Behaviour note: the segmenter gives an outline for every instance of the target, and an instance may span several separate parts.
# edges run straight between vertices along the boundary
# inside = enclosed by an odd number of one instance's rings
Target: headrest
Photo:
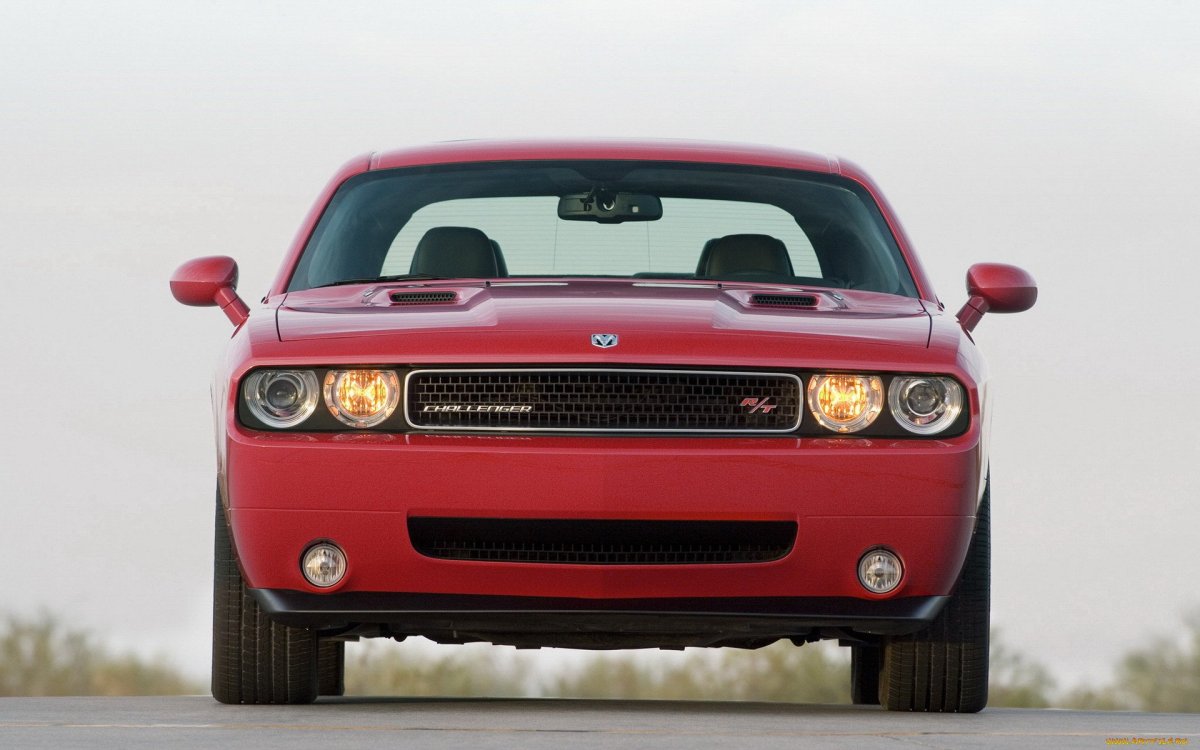
[[[494,240],[489,239],[489,242],[492,247],[497,268],[496,276],[503,277],[508,276],[508,270],[499,244]]]
[[[435,227],[427,231],[418,243],[414,253],[409,272],[451,278],[491,278],[500,275],[497,253],[488,237],[479,229],[464,227]]]
[[[785,244],[775,237],[759,234],[736,234],[710,240],[705,244],[696,272],[697,277],[715,277],[750,273],[768,275],[793,276],[792,266]]]
[[[892,271],[888,274],[881,262],[856,233],[837,225],[828,227],[813,238],[814,248],[818,250],[822,269],[827,276],[839,278],[850,288],[895,293],[899,283],[895,266],[886,258],[882,259]]]

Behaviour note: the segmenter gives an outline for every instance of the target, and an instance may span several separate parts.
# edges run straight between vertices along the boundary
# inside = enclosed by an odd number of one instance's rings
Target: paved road
[[[268,749],[323,748],[350,750],[357,748],[512,748],[585,750],[589,748],[685,748],[689,750],[744,748],[997,748],[1097,748],[1113,746],[1111,738],[1132,740],[1142,747],[1200,747],[1200,714],[1181,715],[994,709],[976,715],[954,716],[893,714],[866,707],[743,703],[559,700],[413,699],[324,699],[315,705],[299,707],[223,707],[208,697],[163,698],[0,698],[0,748],[90,749],[251,747]]]

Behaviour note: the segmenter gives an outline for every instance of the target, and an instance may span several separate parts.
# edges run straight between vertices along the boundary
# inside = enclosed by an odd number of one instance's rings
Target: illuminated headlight
[[[816,419],[823,426],[838,433],[847,433],[859,431],[870,425],[881,412],[883,403],[883,386],[880,377],[854,374],[824,374],[811,377],[807,389],[808,406]]]
[[[890,385],[888,398],[891,411],[898,424],[912,433],[926,435],[940,433],[955,422],[962,409],[963,396],[961,386],[951,378],[930,376],[906,376],[895,378]]]
[[[332,370],[325,375],[323,391],[326,404],[332,415],[345,424],[358,428],[372,427],[382,422],[392,415],[398,403],[400,391],[399,381],[395,372],[388,370],[376,370],[357,369],[353,370]]]
[[[894,590],[899,584],[903,575],[903,568],[898,556],[888,550],[880,548],[870,551],[861,558],[858,567],[858,577],[860,582],[868,591],[878,594],[885,594]]]
[[[243,392],[246,403],[255,417],[268,426],[280,429],[292,427],[304,421],[315,412],[319,396],[319,388],[315,373],[305,370],[259,370],[248,376],[244,382]]]
[[[322,542],[311,547],[304,553],[301,563],[301,571],[308,582],[317,587],[325,588],[335,585],[340,582],[346,573],[347,563],[345,553],[336,545],[326,542]]]

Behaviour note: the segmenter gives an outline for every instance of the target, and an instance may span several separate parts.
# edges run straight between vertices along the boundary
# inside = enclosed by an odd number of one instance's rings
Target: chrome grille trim
[[[803,382],[799,376],[784,372],[624,368],[561,367],[557,368],[427,368],[410,371],[405,378],[404,398],[404,418],[410,428],[427,432],[528,432],[658,434],[781,434],[793,432],[799,428],[804,409]],[[420,421],[414,413],[414,380],[426,375],[441,375],[486,377],[492,375],[513,375],[567,374],[590,375],[601,374],[731,378],[787,381],[789,390],[788,403],[776,406],[789,416],[785,423],[772,419],[773,427],[702,427],[688,426],[663,428],[630,426],[608,427],[590,425],[565,427],[510,425],[430,424]],[[748,397],[762,394],[748,389],[744,395]]]

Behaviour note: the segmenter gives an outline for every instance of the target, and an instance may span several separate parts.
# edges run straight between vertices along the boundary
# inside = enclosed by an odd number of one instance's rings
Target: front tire
[[[916,634],[885,639],[880,656],[879,700],[886,709],[894,711],[954,712],[973,713],[982,710],[987,704],[990,613],[990,481],[978,510],[976,527],[960,578],[953,593],[940,614],[924,629]]]
[[[228,704],[301,704],[314,702],[318,692],[318,640],[314,631],[281,625],[270,620],[247,589],[239,569],[218,492],[214,540],[214,558],[212,692],[217,701]]]
[[[318,650],[318,692],[320,696],[343,696],[345,692],[345,641],[320,640]]]
[[[880,648],[876,646],[851,646],[851,695],[852,703],[856,705],[879,705],[880,653]]]

